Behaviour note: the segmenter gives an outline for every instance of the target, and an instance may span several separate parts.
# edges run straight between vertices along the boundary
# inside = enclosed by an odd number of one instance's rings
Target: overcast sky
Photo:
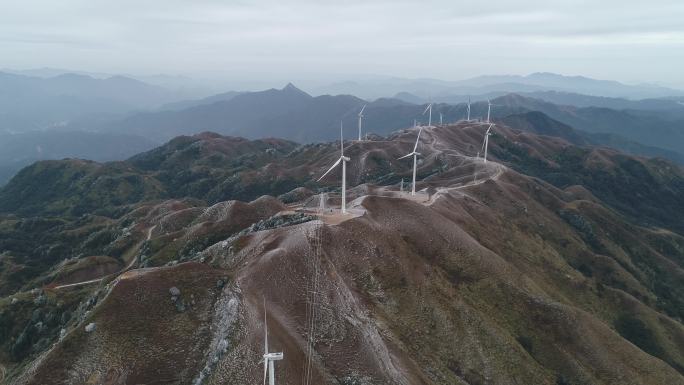
[[[156,73],[195,75],[220,72],[238,78],[299,79],[305,77],[355,78],[364,74],[435,78],[454,80],[485,74],[523,74],[544,71],[632,82],[655,82],[682,87],[684,82],[684,0],[587,0],[569,1],[537,0],[464,2],[455,0],[434,1],[374,0],[279,0],[250,1],[228,0],[35,0],[3,1],[0,10],[0,67],[20,69],[50,67],[117,73],[151,74]]]

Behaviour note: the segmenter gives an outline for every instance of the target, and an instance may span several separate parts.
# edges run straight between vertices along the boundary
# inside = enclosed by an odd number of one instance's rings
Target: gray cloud
[[[684,2],[665,0],[647,2],[630,0],[575,1],[493,0],[487,2],[378,0],[357,1],[299,0],[278,1],[160,0],[134,1],[52,0],[25,0],[4,5],[0,18],[0,67],[62,67],[98,71],[144,73],[189,73],[220,71],[236,78],[259,76],[281,79],[335,75],[340,77],[366,74],[457,79],[487,73],[527,73],[537,71],[549,71],[631,81],[681,82],[680,68],[684,61]]]

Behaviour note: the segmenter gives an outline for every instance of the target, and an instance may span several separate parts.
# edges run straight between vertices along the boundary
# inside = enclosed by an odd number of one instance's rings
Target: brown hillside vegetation
[[[463,186],[476,165],[466,159],[455,169],[424,181],[438,192],[427,205],[396,197],[367,196],[361,201],[366,214],[334,226],[317,221],[247,233],[210,245],[196,256],[206,264],[192,262],[169,267],[132,270],[113,282],[109,294],[77,329],[73,330],[17,382],[35,384],[82,383],[255,383],[260,381],[263,328],[262,300],[266,298],[271,350],[284,352],[286,360],[276,363],[279,384],[301,384],[307,367],[307,336],[313,336],[311,384],[684,384],[684,326],[666,314],[648,276],[653,270],[666,269],[672,282],[682,283],[681,257],[664,252],[663,244],[683,244],[680,235],[635,226],[581,189],[573,186],[565,191],[506,168],[501,176],[460,188],[438,189]],[[250,220],[254,221],[284,209],[270,197],[250,203],[224,203],[198,211],[178,204],[154,220],[157,226],[150,240],[175,238],[175,242],[190,242],[198,231],[217,231],[216,224],[232,217],[247,218],[250,212],[264,211]],[[443,140],[435,131],[425,136],[437,147]],[[181,298],[171,299],[169,288],[178,287]],[[93,321],[97,329],[87,334],[82,326]]]

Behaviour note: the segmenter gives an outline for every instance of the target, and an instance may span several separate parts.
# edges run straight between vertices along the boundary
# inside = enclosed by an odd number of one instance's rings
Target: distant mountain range
[[[655,98],[671,96],[684,96],[684,91],[660,86],[643,84],[639,85],[628,85],[614,81],[598,80],[580,76],[566,76],[550,73],[534,73],[526,76],[510,75],[483,76],[457,81],[447,81],[432,79],[376,78],[363,81],[352,81],[340,82],[316,88],[311,91],[315,94],[352,94],[367,98],[373,98],[405,92],[424,98],[431,98],[435,100],[446,100],[456,95],[478,95],[510,93],[523,93],[552,91],[583,94],[597,96],[636,99]]]
[[[136,110],[148,109],[183,98],[183,95],[127,77],[117,76],[102,79],[80,74],[66,74],[45,78],[0,72],[0,130],[15,132],[40,129],[51,129],[84,119],[99,121]]]
[[[79,158],[100,161],[108,161],[125,159],[141,152],[146,151],[156,146],[156,143],[143,137],[131,135],[106,133],[86,132],[31,131],[17,134],[0,133],[0,187],[4,184],[18,171],[32,163],[41,160],[50,159]]]
[[[560,137],[576,145],[585,146],[601,146],[616,149],[631,154],[649,157],[658,157],[668,159],[684,165],[684,153],[642,144],[636,141],[628,139],[617,134],[607,133],[594,133],[575,129],[566,124],[551,118],[544,113],[535,110],[507,115],[495,122],[501,122],[513,128],[541,135]]]
[[[533,92],[517,92],[516,94],[545,101],[556,104],[580,107],[601,107],[622,110],[637,110],[661,114],[662,118],[679,118],[684,117],[684,104],[675,97],[669,98],[657,98],[634,100],[622,98],[586,95],[577,93],[554,91],[537,91]],[[416,104],[423,104],[431,102],[446,103],[462,103],[480,101],[484,101],[507,95],[512,92],[498,91],[484,94],[466,95],[440,95],[439,97],[425,98],[406,92],[397,93],[393,98]]]
[[[349,128],[355,119],[355,113],[366,102],[356,97],[347,95],[313,97],[289,84],[281,90],[272,89],[264,91],[235,94],[230,93],[200,101],[185,102],[190,107],[182,109],[137,114],[101,127],[103,131],[142,135],[160,141],[167,140],[175,136],[206,131],[213,131],[225,134],[250,138],[277,137],[303,142],[326,140],[337,136],[340,119],[344,117]],[[401,126],[407,126],[409,122],[408,115]],[[413,111],[420,108],[413,106]],[[414,111],[409,116],[416,115]]]
[[[369,102],[351,95],[323,96],[313,97],[289,83],[284,89],[274,89],[258,92],[230,92],[199,100],[194,100],[167,105],[166,110],[136,114],[99,127],[101,131],[141,135],[158,142],[167,140],[174,136],[207,131],[253,139],[268,137],[280,137],[302,143],[331,140],[338,137],[340,121],[343,125],[346,139],[358,136],[358,113],[365,104],[363,131],[382,135],[413,125],[414,120],[425,125],[429,117],[423,114],[426,104],[415,104],[408,100],[384,98]],[[667,157],[678,162],[684,162],[684,107],[670,100],[630,101],[625,99],[584,97],[586,106],[596,99],[606,105],[638,107],[643,106],[644,110],[597,107],[580,107],[554,104],[543,100],[515,94],[493,98],[492,118],[496,119],[531,111],[540,111],[554,120],[576,129],[587,143],[611,146],[638,155]],[[438,123],[441,115],[444,122],[451,122],[466,118],[466,104],[436,103],[433,109],[433,123]],[[487,102],[472,102],[471,118],[483,118],[487,115]],[[583,95],[548,93],[543,94],[561,100],[581,100]]]
[[[165,104],[159,107],[158,110],[180,110],[198,106],[206,104],[211,104],[217,102],[230,100],[236,96],[242,94],[242,92],[234,91],[229,91],[227,92],[209,96],[204,98],[188,100],[184,100]]]
[[[253,139],[279,137],[301,143],[326,141],[338,138],[340,122],[344,125],[345,139],[358,137],[357,112],[366,104],[362,131],[382,135],[419,123],[426,124],[429,118],[422,114],[428,101],[434,101],[433,122],[452,122],[465,118],[468,91],[472,91],[472,118],[486,117],[486,98],[493,101],[492,119],[504,119],[517,129],[514,116],[537,110],[545,115],[530,117],[553,127],[559,122],[574,129],[573,134],[588,144],[608,146],[637,155],[665,157],[684,164],[684,94],[677,90],[651,86],[630,86],[615,82],[548,74],[534,74],[527,76],[487,76],[456,82],[399,79],[369,80],[358,89],[359,83],[343,83],[340,88],[328,88],[328,92],[343,94],[313,96],[290,84],[283,88],[254,92],[231,91],[200,98],[181,98],[181,94],[131,78],[90,73],[69,74],[53,69],[0,73],[0,133],[31,132],[27,135],[1,138],[8,149],[0,159],[0,185],[20,168],[34,160],[82,157],[97,160],[121,159],[177,136],[207,131]],[[378,95],[396,95],[391,98],[379,98],[369,101],[350,94],[363,94],[363,87],[373,88]],[[605,95],[648,96],[652,98],[637,100]],[[96,145],[98,132],[106,139]],[[38,147],[45,149],[39,157],[35,152]],[[69,132],[60,137],[50,133]],[[523,93],[511,94],[509,90],[518,90]]]
[[[599,107],[579,107],[558,105],[537,99],[512,94],[494,99],[494,116],[505,116],[516,111],[541,111],[552,118],[583,131],[596,134],[609,134],[616,135],[628,140],[648,146],[655,147],[684,154],[684,117],[680,118],[675,117],[670,120],[664,119],[663,116],[678,114],[680,112],[671,113],[665,112],[661,113],[612,109]],[[486,107],[484,102],[479,105],[480,110]]]

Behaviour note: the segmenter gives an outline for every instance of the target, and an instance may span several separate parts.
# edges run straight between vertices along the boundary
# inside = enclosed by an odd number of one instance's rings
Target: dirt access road
[[[52,288],[56,290],[73,287],[86,285],[100,282],[107,276],[94,279],[75,283],[60,285]],[[133,266],[137,259],[135,256],[126,267],[120,271],[119,271],[118,275],[120,275],[127,271]],[[146,241],[150,241],[152,232],[155,229],[156,225],[150,227],[147,231]],[[140,242],[136,247],[139,249],[142,245],[143,242]]]

